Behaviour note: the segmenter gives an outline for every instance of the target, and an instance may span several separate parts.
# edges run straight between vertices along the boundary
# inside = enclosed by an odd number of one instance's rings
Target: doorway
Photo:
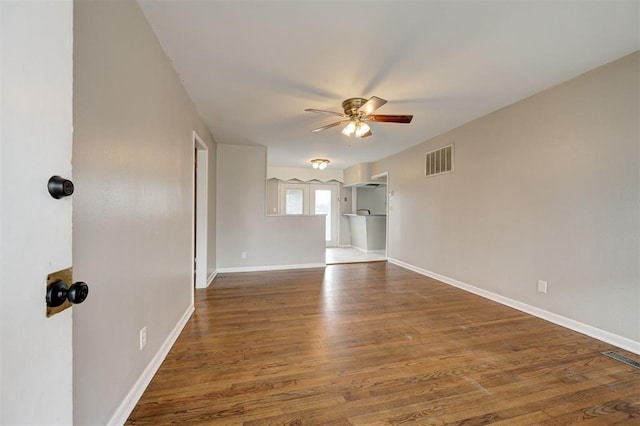
[[[384,191],[384,194],[372,194],[373,189],[366,187],[361,190],[366,192],[359,195],[358,188],[354,187],[351,188],[351,194],[352,202],[351,211],[355,213],[359,210],[363,210],[363,214],[377,216],[376,220],[384,220],[384,248],[377,249],[372,250],[368,249],[363,249],[353,244],[353,234],[351,244],[326,249],[326,264],[355,263],[386,261],[389,256],[389,216],[392,209],[390,204],[392,192],[389,188],[389,178],[387,171],[371,176],[372,183],[380,183],[375,187],[375,191]]]

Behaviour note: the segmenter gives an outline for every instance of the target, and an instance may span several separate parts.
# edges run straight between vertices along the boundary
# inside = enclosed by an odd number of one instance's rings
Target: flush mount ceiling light
[[[342,134],[349,136],[353,135],[358,138],[364,138],[372,135],[371,129],[365,121],[393,123],[410,123],[413,117],[412,115],[389,115],[371,114],[388,101],[373,95],[370,99],[360,98],[349,98],[342,103],[344,113],[314,109],[305,109],[305,111],[335,115],[343,118],[342,120],[323,126],[312,131],[317,132],[338,126],[347,122],[346,127],[342,130]]]
[[[315,169],[323,170],[327,167],[330,162],[329,160],[325,159],[314,159],[312,160],[311,161],[312,167]]]

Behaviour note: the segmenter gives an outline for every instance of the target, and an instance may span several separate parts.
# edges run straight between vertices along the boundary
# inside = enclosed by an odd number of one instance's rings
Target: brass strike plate
[[[52,273],[47,276],[47,283],[45,291],[45,300],[46,298],[46,290],[48,290],[49,286],[55,282],[60,280],[66,283],[70,286],[73,282],[72,275],[72,268],[69,268]],[[55,307],[46,307],[46,316],[50,317],[71,307],[73,305],[66,299],[62,305]]]

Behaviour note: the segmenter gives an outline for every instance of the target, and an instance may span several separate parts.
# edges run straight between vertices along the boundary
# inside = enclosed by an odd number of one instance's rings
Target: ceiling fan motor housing
[[[361,98],[350,98],[343,101],[342,106],[344,111],[346,115],[351,116],[356,114],[358,109],[365,103],[367,102],[367,99]]]

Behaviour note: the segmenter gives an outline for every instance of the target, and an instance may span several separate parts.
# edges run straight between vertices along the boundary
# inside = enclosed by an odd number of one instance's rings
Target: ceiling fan
[[[412,115],[387,115],[371,114],[376,110],[385,104],[388,101],[373,95],[370,99],[358,98],[350,98],[345,100],[342,104],[344,113],[315,109],[305,109],[305,111],[311,112],[332,114],[344,118],[342,120],[329,124],[313,130],[311,132],[318,132],[347,123],[342,133],[348,136],[354,135],[359,138],[367,137],[372,135],[370,128],[366,122],[410,123],[413,117]]]

